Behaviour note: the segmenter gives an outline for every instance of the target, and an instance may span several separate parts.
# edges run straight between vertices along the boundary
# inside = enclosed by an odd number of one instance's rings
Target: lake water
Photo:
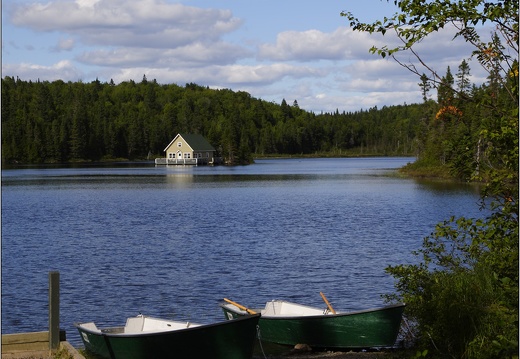
[[[272,299],[285,299],[326,308],[318,292],[323,291],[336,310],[364,309],[385,304],[380,295],[393,292],[393,279],[384,272],[385,267],[415,261],[410,252],[421,247],[423,238],[433,231],[435,224],[452,216],[480,217],[478,188],[469,185],[419,181],[395,176],[396,169],[412,160],[408,158],[368,158],[360,159],[263,159],[250,166],[225,167],[158,167],[148,164],[128,164],[110,167],[34,168],[2,170],[2,333],[48,330],[48,272],[60,271],[61,328],[66,330],[68,339],[74,346],[82,346],[73,322],[94,321],[100,325],[120,325],[128,317],[139,313],[166,318],[208,323],[225,319],[217,304],[225,297],[251,307],[257,307]]]

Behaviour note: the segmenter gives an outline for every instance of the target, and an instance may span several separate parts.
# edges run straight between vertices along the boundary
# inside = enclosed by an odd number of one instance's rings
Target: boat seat
[[[90,322],[86,323],[80,324],[82,325],[80,326],[88,330],[95,332],[101,333],[101,330],[98,329],[94,322]]]
[[[134,317],[128,318],[126,324],[124,328],[124,333],[127,334],[131,334],[140,333],[143,331],[144,321],[145,320],[144,316],[137,316],[139,317]]]
[[[272,302],[267,302],[264,310],[260,312],[263,314],[261,315],[275,315],[280,314],[282,303],[277,301],[270,301]]]

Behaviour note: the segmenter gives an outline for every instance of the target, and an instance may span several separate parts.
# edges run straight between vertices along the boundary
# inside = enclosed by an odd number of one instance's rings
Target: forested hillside
[[[293,155],[315,154],[339,156],[350,155],[416,155],[418,133],[422,128],[425,120],[424,105],[407,105],[377,108],[350,113],[341,112],[317,114],[300,109],[295,99],[288,105],[284,99],[280,105],[251,97],[248,93],[228,90],[214,90],[194,84],[187,84],[183,87],[174,84],[162,85],[155,80],[149,81],[144,76],[140,83],[129,81],[118,84],[95,81],[90,83],[54,81],[34,82],[5,77],[2,81],[2,163],[42,163],[120,159],[139,159],[163,156],[163,150],[178,132],[199,133],[206,137],[228,163],[249,163],[254,155],[288,154]]]

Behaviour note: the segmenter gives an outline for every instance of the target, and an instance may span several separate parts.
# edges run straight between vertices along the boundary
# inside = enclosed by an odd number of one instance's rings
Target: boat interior
[[[143,316],[140,316],[128,318],[124,330],[124,334],[132,334],[146,332],[158,332],[163,331],[176,330],[199,326],[201,324],[197,324],[189,322],[171,321]]]
[[[81,324],[81,327],[94,332],[117,334],[133,334],[157,332],[170,331],[183,329],[200,326],[200,324],[190,323],[192,322],[169,321],[140,315],[138,316],[128,318],[124,327],[115,327],[104,329],[98,329],[94,322],[92,322]]]
[[[265,316],[304,316],[321,315],[332,314],[326,309],[322,309],[298,304],[279,300],[272,300],[274,301],[267,302],[265,308],[261,310],[261,314]]]

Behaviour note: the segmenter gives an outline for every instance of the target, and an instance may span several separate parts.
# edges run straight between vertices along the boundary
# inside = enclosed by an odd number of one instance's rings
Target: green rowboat
[[[405,304],[398,304],[372,309],[332,314],[329,309],[320,309],[280,300],[274,300],[266,303],[265,309],[249,309],[229,301],[220,305],[227,319],[232,319],[249,316],[253,313],[260,313],[259,328],[259,337],[262,341],[285,345],[306,344],[315,349],[329,349],[334,350],[391,347],[395,344],[399,331]]]
[[[115,327],[100,329],[92,322],[75,325],[79,332],[86,350],[108,359],[113,359],[200,358],[229,359],[247,359],[251,358],[257,333],[258,315],[249,316],[229,321],[225,321],[214,324],[205,325],[186,322],[172,321],[160,319],[140,315],[127,319],[125,327]]]

